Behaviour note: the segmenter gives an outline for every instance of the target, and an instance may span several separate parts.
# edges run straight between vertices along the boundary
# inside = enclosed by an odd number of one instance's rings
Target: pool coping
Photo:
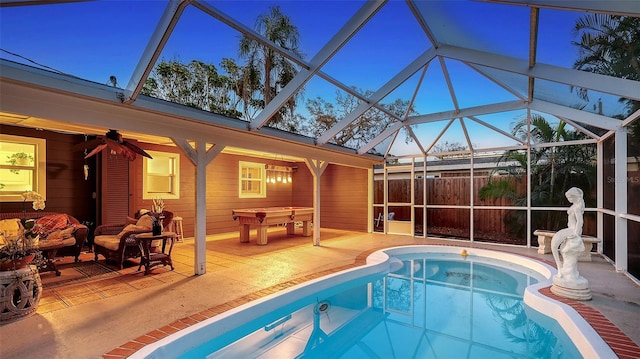
[[[552,262],[536,257],[493,249],[481,249],[468,246],[452,245],[406,245],[394,247],[386,247],[367,250],[358,255],[353,263],[318,272],[278,284],[202,311],[176,321],[131,340],[104,354],[103,358],[109,359],[122,358],[127,358],[147,347],[181,330],[191,327],[220,314],[233,311],[237,308],[251,302],[258,300],[263,300],[267,297],[301,284],[314,281],[326,276],[368,265],[369,261],[378,261],[375,257],[387,250],[395,249],[401,251],[410,247],[455,247],[475,251],[497,252],[510,256],[521,257],[538,262],[545,266],[550,267],[555,275],[555,269]],[[578,315],[579,321],[587,322],[590,330],[602,339],[613,353],[620,358],[637,358],[636,353],[640,352],[640,347],[596,309],[592,308],[581,302],[557,296],[550,291],[551,279],[527,288],[529,292],[524,295],[533,298],[535,309],[544,312],[549,310],[540,310],[541,303],[554,303],[555,310],[560,312],[569,313],[569,317]],[[555,318],[555,314],[550,315]]]

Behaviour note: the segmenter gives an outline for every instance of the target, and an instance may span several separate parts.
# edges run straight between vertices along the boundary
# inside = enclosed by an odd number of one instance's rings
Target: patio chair
[[[142,233],[152,232],[152,224],[153,220],[150,213],[135,220],[131,220],[129,223],[119,224],[107,224],[98,226],[95,230],[94,243],[94,260],[98,262],[98,255],[102,255],[106,261],[115,261],[119,268],[123,270],[124,260],[138,258],[142,256],[136,239],[136,235]],[[163,211],[162,214],[164,216],[163,223],[164,228],[169,228],[173,217],[173,213],[168,211]]]

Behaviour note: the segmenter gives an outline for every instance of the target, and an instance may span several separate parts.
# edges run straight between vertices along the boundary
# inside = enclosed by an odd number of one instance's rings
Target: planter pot
[[[13,259],[4,259],[0,260],[0,271],[11,271],[26,268],[28,267],[35,257],[35,254],[32,254],[21,258]]]
[[[28,316],[36,312],[42,293],[42,287],[40,277],[36,268],[28,266],[25,268],[8,271],[0,271],[0,325],[16,321]]]

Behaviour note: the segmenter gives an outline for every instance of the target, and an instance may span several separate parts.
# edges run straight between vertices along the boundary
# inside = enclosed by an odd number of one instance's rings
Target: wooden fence
[[[499,237],[504,238],[500,242],[521,243],[526,243],[526,211],[511,209],[482,209],[488,206],[513,206],[510,200],[503,198],[480,200],[478,193],[480,188],[487,184],[489,177],[474,177],[473,181],[474,227],[474,239],[495,241]],[[428,178],[426,186],[427,192],[426,201],[427,205],[440,206],[471,206],[471,179],[467,177],[446,177],[444,178]],[[427,212],[427,234],[447,234],[468,237],[470,226],[470,209],[464,208],[429,208]],[[389,189],[388,202],[393,203],[411,203],[411,179],[393,179],[388,182]],[[391,206],[389,210],[394,212],[394,220],[411,220],[411,206]],[[382,205],[384,197],[384,181],[374,181],[374,202]],[[424,189],[422,180],[414,180],[415,197],[414,204],[422,206]],[[595,235],[596,231],[596,225],[595,216],[585,216],[585,224],[582,231],[586,234]],[[526,183],[514,182],[517,193],[523,198],[526,194]],[[416,219],[416,231],[421,232],[420,219]]]

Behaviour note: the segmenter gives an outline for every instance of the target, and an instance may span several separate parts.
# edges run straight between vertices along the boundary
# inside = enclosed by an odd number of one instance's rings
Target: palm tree
[[[579,41],[571,42],[579,48],[578,58],[572,66],[577,69],[615,77],[640,81],[640,18],[636,17],[617,16],[606,14],[587,14],[576,21],[574,32]],[[631,135],[629,141],[630,155],[640,156],[640,121],[636,120],[631,126]],[[614,117],[623,119],[640,108],[640,102],[628,99],[619,99],[627,104],[627,113],[621,114]],[[588,100],[587,89],[577,89],[578,93],[583,99]]]
[[[574,29],[575,34],[580,37],[580,41],[571,43],[579,47],[579,57],[574,63],[574,68],[591,72],[629,79],[640,80],[640,18],[620,16],[605,14],[588,14],[577,20]]]
[[[586,195],[585,200],[592,207],[594,199],[589,194],[593,193],[596,167],[594,146],[578,145],[569,146],[535,147],[531,149],[531,206],[551,206],[566,203],[564,192],[574,186],[581,188]],[[498,161],[498,166],[493,170],[493,174],[502,174],[498,176],[492,176],[488,183],[478,190],[481,201],[492,198],[509,198],[515,206],[526,206],[526,195],[517,191],[516,183],[526,181],[527,157],[522,151],[512,150],[504,153]],[[555,128],[541,115],[533,114],[531,118],[531,140],[534,144],[563,142],[584,139],[586,135],[578,131],[566,129],[566,123],[560,122]],[[531,222],[541,228],[556,229],[565,224],[566,217],[564,213],[547,211],[543,214],[536,212]],[[516,211],[505,219],[513,232],[519,235],[524,234],[524,211]],[[527,139],[528,120],[525,119],[515,124],[512,133],[523,139]]]
[[[243,91],[243,95],[246,104],[255,105],[263,109],[295,75],[298,71],[295,66],[282,55],[271,48],[247,36],[243,36],[239,46],[240,56],[246,59],[245,73],[246,85]],[[302,54],[298,51],[299,33],[297,27],[293,25],[289,17],[282,13],[279,6],[272,6],[267,13],[259,15],[256,21],[255,30],[276,45],[302,58]],[[262,92],[263,100],[250,103],[254,92]],[[295,98],[288,102],[289,110],[292,115],[295,106]],[[273,122],[282,122],[284,114],[281,112],[274,117]],[[260,86],[255,82],[256,77],[263,80]]]

